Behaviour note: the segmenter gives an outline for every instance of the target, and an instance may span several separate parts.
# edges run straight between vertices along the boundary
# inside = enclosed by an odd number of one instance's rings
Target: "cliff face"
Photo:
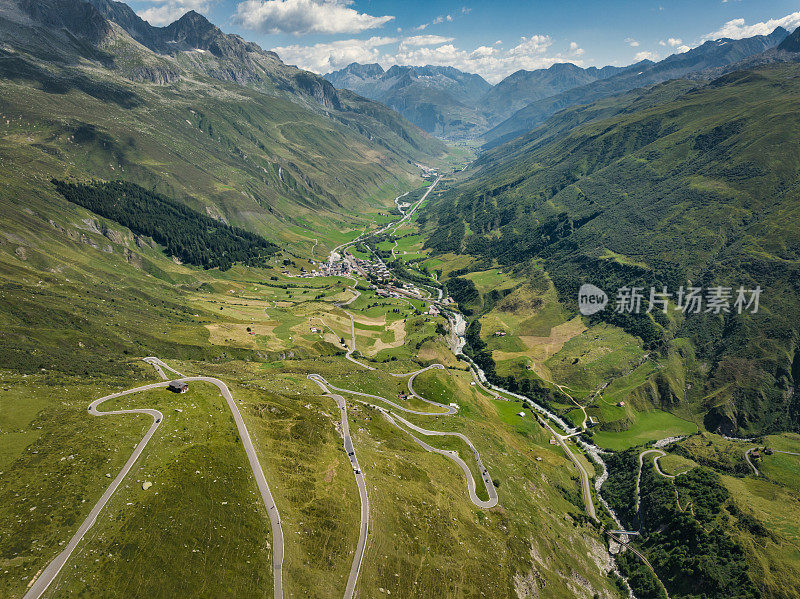
[[[111,33],[112,27],[106,18],[92,5],[85,2],[77,2],[73,0],[19,0],[19,7],[34,20],[48,27],[59,29],[65,29],[76,36],[84,38],[95,44],[100,42]]]

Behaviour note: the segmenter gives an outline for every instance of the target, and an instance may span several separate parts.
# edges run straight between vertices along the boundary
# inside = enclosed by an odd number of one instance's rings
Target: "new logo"
[[[579,310],[583,315],[590,316],[604,309],[608,303],[608,296],[603,290],[591,284],[584,284],[579,288],[578,299]]]

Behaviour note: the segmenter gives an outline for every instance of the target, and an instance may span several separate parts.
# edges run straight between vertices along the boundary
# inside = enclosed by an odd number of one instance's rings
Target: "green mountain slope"
[[[182,18],[180,38],[189,46],[172,54],[159,54],[134,40],[120,25],[105,18],[93,5],[77,0],[53,0],[43,3],[9,3],[0,14],[0,64],[3,141],[3,176],[6,196],[24,206],[30,197],[53,202],[52,177],[124,179],[182,201],[195,209],[279,241],[313,240],[320,231],[363,227],[363,214],[378,212],[397,192],[412,187],[420,172],[414,163],[435,161],[443,146],[384,106],[350,94],[339,94],[321,78],[282,64],[277,57],[233,36],[226,36],[197,14]],[[151,28],[160,31],[162,41],[177,28]],[[192,42],[210,49],[189,48]]]
[[[685,314],[673,310],[633,316],[606,310],[588,321],[617,324],[644,341],[645,347],[673,365],[650,374],[647,394],[656,406],[688,405],[704,414],[706,427],[731,433],[800,427],[797,392],[800,370],[797,321],[800,316],[800,237],[798,233],[797,180],[800,162],[794,142],[800,126],[795,107],[800,91],[800,66],[791,64],[731,74],[707,84],[677,81],[591,106],[566,111],[521,139],[484,154],[458,185],[433,206],[428,245],[443,252],[465,252],[481,259],[480,268],[539,260],[553,281],[562,303],[575,311],[578,287],[585,281],[601,287],[612,297],[624,285],[677,289],[682,285],[764,288],[758,314]]]

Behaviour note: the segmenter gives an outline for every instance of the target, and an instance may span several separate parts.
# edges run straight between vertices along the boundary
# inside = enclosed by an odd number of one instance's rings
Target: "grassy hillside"
[[[34,22],[12,3],[0,15],[0,35],[5,43],[0,56],[0,103],[3,107],[0,122],[0,168],[4,181],[3,196],[25,206],[30,196],[52,203],[49,178],[125,180],[174,198],[205,214],[281,242],[311,244],[319,233],[360,229],[398,194],[415,186],[419,172],[414,162],[434,163],[444,151],[443,146],[387,108],[351,94],[330,97],[316,93],[324,80],[282,64],[274,55],[257,50],[258,67],[251,65],[250,77],[223,77],[218,71],[235,60],[189,49],[173,55],[159,55],[135,41],[119,26],[96,13],[97,31],[85,32],[48,2],[38,8],[46,13]],[[218,43],[231,40],[205,21],[196,26],[206,28]],[[47,25],[57,14],[66,30]],[[79,0],[69,0],[62,4],[89,7]],[[134,76],[143,69],[151,78]]]
[[[284,253],[261,268],[202,269],[175,263],[147,239],[70,203],[33,205],[14,226],[4,231],[0,252],[2,314],[0,412],[0,532],[0,595],[17,598],[88,512],[147,425],[140,416],[86,417],[87,402],[108,393],[155,381],[157,373],[140,358],[156,354],[184,373],[217,376],[228,383],[248,426],[281,515],[286,542],[284,581],[287,594],[341,597],[357,538],[359,513],[356,488],[339,433],[336,405],[305,377],[315,371],[335,384],[396,399],[408,382],[387,374],[419,368],[419,362],[443,361],[453,368],[419,376],[414,389],[432,399],[461,406],[453,420],[408,416],[416,425],[468,434],[499,485],[500,507],[477,510],[467,499],[464,474],[444,457],[427,453],[374,412],[349,400],[351,435],[367,480],[371,511],[370,535],[357,594],[371,598],[381,587],[396,596],[478,597],[490,587],[494,596],[511,598],[538,592],[562,598],[620,597],[609,571],[612,565],[597,529],[584,516],[578,481],[564,456],[534,420],[518,421],[516,403],[492,400],[470,384],[470,375],[449,356],[438,327],[444,319],[418,315],[419,302],[380,298],[368,291],[348,308],[356,318],[357,348],[377,371],[368,371],[345,360],[339,338],[349,336],[349,317],[333,303],[351,297],[342,278],[297,279],[282,275]],[[185,396],[156,390],[113,400],[107,408],[155,407],[165,415],[161,429],[55,583],[52,593],[87,593],[101,597],[171,597],[189,587],[196,596],[263,596],[270,593],[271,536],[245,457],[220,395],[209,385],[194,382]],[[293,257],[292,273],[309,262]],[[473,460],[471,452],[456,443],[465,460]]]
[[[440,252],[467,253],[480,259],[473,269],[531,261],[540,263],[553,281],[560,302],[574,315],[579,284],[588,281],[606,290],[613,304],[617,288],[628,285],[677,291],[681,285],[763,288],[758,314],[659,313],[621,316],[608,309],[588,320],[588,324],[604,321],[621,327],[642,340],[645,349],[672,364],[652,377],[654,405],[694,405],[703,409],[709,429],[752,431],[800,427],[796,395],[798,377],[798,268],[797,178],[800,161],[793,141],[800,127],[794,106],[800,93],[800,66],[782,65],[759,70],[734,73],[697,88],[680,80],[621,98],[615,109],[612,101],[563,113],[551,121],[559,135],[539,131],[484,155],[456,186],[430,208],[434,216],[427,246]]]

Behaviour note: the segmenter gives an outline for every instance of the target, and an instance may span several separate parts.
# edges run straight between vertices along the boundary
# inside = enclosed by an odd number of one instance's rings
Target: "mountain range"
[[[363,65],[358,63],[353,63],[347,67],[323,76],[338,89],[349,89],[363,96],[380,102],[395,110],[427,132],[446,139],[472,138],[489,126],[484,117],[478,113],[477,108],[483,96],[491,89],[491,85],[478,75],[468,74],[452,67],[428,66],[421,67],[393,66],[386,71],[378,64]]]
[[[470,75],[449,67],[392,67],[385,72],[379,64],[363,65],[356,63],[323,76],[338,89],[350,89],[393,108],[426,131],[446,140],[477,139],[491,147],[522,134],[538,125],[559,110],[668,80],[689,76],[719,76],[713,70],[727,67],[777,47],[790,33],[779,26],[770,35],[747,38],[739,40],[723,39],[706,42],[698,47],[657,62],[646,60],[624,67],[583,68],[570,63],[555,64],[546,69],[517,71],[492,87],[476,75]]]

